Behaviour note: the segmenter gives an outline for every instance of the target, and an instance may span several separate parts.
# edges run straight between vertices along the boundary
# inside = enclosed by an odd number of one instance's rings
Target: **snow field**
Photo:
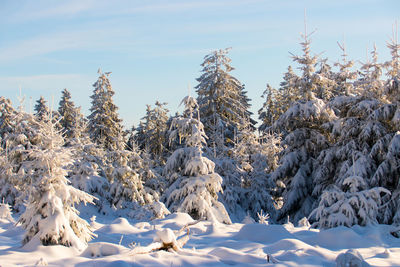
[[[141,248],[145,249],[158,241],[174,240],[181,237],[174,235],[186,225],[194,221],[187,213],[174,213],[163,219],[159,219],[148,222],[129,221],[124,218],[114,218],[97,215],[97,219],[91,223],[97,237],[88,244],[87,248],[82,250],[58,245],[54,246],[44,246],[37,242],[30,242],[21,248],[21,242],[24,233],[23,229],[6,219],[0,219],[0,266],[39,266],[43,265],[54,266],[336,266],[336,259],[338,255],[352,249],[365,260],[364,266],[400,266],[400,240],[392,236],[393,226],[379,225],[363,227],[355,226],[351,228],[343,227],[338,227],[327,230],[310,229],[306,227],[294,227],[290,224],[281,225],[249,224],[236,223],[229,225],[216,222],[202,221],[189,227],[190,231],[190,239],[183,248],[178,251],[158,251],[142,254],[132,252],[132,248]],[[187,235],[184,231],[181,235]]]

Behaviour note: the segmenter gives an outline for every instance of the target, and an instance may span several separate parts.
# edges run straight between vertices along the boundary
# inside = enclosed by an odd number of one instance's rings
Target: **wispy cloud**
[[[71,0],[69,1],[62,1],[58,2],[50,1],[28,1],[18,9],[15,13],[11,14],[9,18],[11,22],[20,22],[36,20],[40,19],[59,18],[67,16],[75,16],[87,11],[95,9],[99,7],[98,1],[92,0]]]
[[[93,78],[84,75],[76,74],[45,74],[43,75],[17,76],[0,76],[0,91],[11,90],[18,90],[20,87],[22,90],[27,89],[31,90],[50,91],[55,90],[59,91],[65,88],[83,84],[87,83]]]
[[[105,28],[94,28],[96,27],[82,30],[73,30],[66,32],[54,33],[50,33],[37,36],[28,39],[16,41],[7,44],[0,48],[0,61],[4,62],[17,60],[35,56],[45,55],[53,52],[75,50],[94,50],[110,48],[115,44],[115,40],[126,35],[128,33],[124,30],[116,30],[111,27]],[[123,40],[121,40],[121,45],[123,45]]]
[[[176,0],[167,1],[163,0],[153,1],[131,0],[117,0],[113,1],[103,0],[74,0],[57,2],[46,0],[40,0],[36,1],[27,1],[23,7],[18,9],[15,13],[11,14],[10,19],[14,22],[19,21],[19,22],[44,19],[58,18],[83,15],[90,12],[90,17],[98,17],[114,15],[144,14],[151,13],[179,13],[189,11],[206,11],[211,9],[226,8],[242,6],[246,6],[264,1],[260,0],[249,0],[245,1],[237,0],[218,0],[188,1]]]

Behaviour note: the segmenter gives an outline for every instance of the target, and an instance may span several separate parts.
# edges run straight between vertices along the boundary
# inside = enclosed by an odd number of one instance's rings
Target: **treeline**
[[[52,190],[64,190],[59,188],[72,188],[95,196],[94,202],[100,211],[140,219],[161,217],[170,212],[186,212],[196,219],[208,219],[228,223],[257,217],[258,212],[268,212],[271,223],[302,220],[303,225],[308,220],[317,227],[325,228],[341,225],[365,225],[369,223],[400,223],[399,181],[400,167],[400,139],[399,128],[400,72],[399,45],[395,37],[387,43],[392,58],[384,63],[379,62],[376,47],[371,53],[371,59],[357,67],[347,57],[344,45],[339,44],[343,57],[331,67],[327,59],[311,54],[309,35],[304,35],[301,43],[303,54],[292,58],[298,72],[289,66],[278,89],[268,86],[263,94],[265,103],[258,113],[261,125],[256,129],[245,87],[240,81],[231,75],[233,68],[228,55],[229,49],[215,51],[204,57],[201,76],[197,79],[196,98],[186,96],[182,101],[185,107],[184,113],[169,116],[165,104],[157,101],[154,107],[148,105],[145,114],[138,126],[125,131],[113,100],[114,92],[109,80],[109,73],[99,73],[91,99],[90,115],[85,117],[73,103],[69,92],[65,88],[57,111],[50,111],[43,97],[37,101],[34,114],[24,113],[22,102],[16,110],[5,97],[0,97],[0,135],[1,139],[0,196],[18,212],[33,209],[40,213],[39,203],[49,203],[49,199],[42,198]],[[74,205],[67,197],[60,200],[63,206]],[[66,159],[55,152],[62,150],[72,157]],[[55,154],[47,158],[38,156],[44,151]],[[91,200],[83,195],[74,202]],[[54,189],[53,183],[63,184]]]

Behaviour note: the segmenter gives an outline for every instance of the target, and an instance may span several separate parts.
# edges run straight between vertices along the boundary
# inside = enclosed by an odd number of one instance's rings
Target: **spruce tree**
[[[0,171],[2,174],[2,189],[0,193],[0,198],[6,198],[8,203],[12,206],[14,210],[19,211],[21,206],[28,196],[29,176],[30,174],[27,167],[27,158],[30,150],[40,142],[40,138],[38,136],[38,123],[34,115],[28,114],[21,110],[20,111],[13,113],[9,120],[12,121],[12,127],[10,131],[5,134],[2,141],[4,149],[1,152],[2,161],[0,167]]]
[[[23,242],[25,244],[32,240],[36,240],[45,245],[56,245],[73,246],[81,249],[93,236],[88,223],[78,216],[79,212],[75,209],[74,205],[81,202],[88,203],[93,203],[93,198],[92,196],[69,185],[66,167],[72,161],[70,149],[63,148],[64,140],[60,133],[56,132],[55,125],[49,120],[40,122],[37,134],[38,141],[40,142],[29,150],[26,161],[26,171],[30,177],[29,196],[25,212],[20,217],[19,221],[26,230]]]
[[[354,88],[353,82],[357,77],[357,72],[350,70],[354,66],[354,62],[347,59],[346,49],[344,43],[337,43],[342,52],[342,60],[333,64],[340,70],[332,75],[336,85],[335,91],[335,95],[339,95],[352,96],[356,95],[355,86]]]
[[[140,149],[145,150],[152,154],[154,160],[158,161],[162,164],[165,164],[164,155],[167,150],[168,140],[167,142],[168,127],[167,123],[168,119],[168,109],[165,107],[167,103],[163,103],[156,101],[154,109],[150,105],[146,105],[146,115],[140,120],[142,120],[136,130],[135,139]]]
[[[34,109],[36,118],[40,121],[47,119],[49,119],[49,117],[50,111],[47,105],[47,101],[45,100],[43,96],[41,96],[37,101],[35,106]]]
[[[16,111],[12,106],[12,104],[10,100],[4,97],[0,97],[0,138],[4,138],[4,136],[7,132],[11,132],[14,126],[13,125],[12,117],[15,115]]]
[[[115,94],[110,83],[109,78],[110,72],[104,73],[99,70],[99,75],[98,80],[93,84],[94,89],[93,94],[91,97],[92,101],[92,105],[90,109],[91,113],[88,117],[89,122],[88,127],[91,139],[96,143],[101,144],[106,149],[120,149],[126,144],[119,138],[123,132],[122,122],[117,112],[117,107],[114,103],[112,98]]]
[[[359,89],[360,93],[365,97],[370,99],[374,99],[383,100],[384,92],[384,83],[381,78],[383,71],[383,65],[378,62],[378,54],[376,46],[374,44],[374,48],[371,53],[372,57],[372,61],[370,61],[368,57],[367,60],[361,67],[361,71],[359,71],[360,78],[356,83],[356,85]]]
[[[79,136],[83,127],[83,122],[84,118],[80,111],[80,108],[76,107],[74,103],[71,99],[71,94],[66,88],[62,92],[62,97],[59,104],[58,112],[60,116],[60,120],[59,123],[62,128],[63,134],[67,140],[74,138]]]
[[[302,48],[304,54],[301,56],[293,56],[293,60],[299,64],[303,74],[290,85],[294,87],[290,90],[301,94],[302,98],[291,104],[290,108],[276,120],[271,129],[276,132],[283,134],[283,144],[285,148],[280,155],[279,166],[271,174],[271,179],[276,183],[278,196],[283,197],[283,205],[278,209],[276,220],[281,221],[286,220],[289,215],[290,220],[297,222],[304,217],[309,215],[313,208],[315,200],[311,195],[314,184],[313,178],[311,175],[314,169],[314,162],[321,151],[329,146],[328,135],[324,127],[324,123],[335,120],[336,116],[334,112],[321,98],[328,97],[329,93],[318,90],[323,87],[330,88],[331,81],[328,77],[324,77],[322,73],[317,73],[315,67],[318,60],[318,56],[311,56],[309,35],[306,32],[303,36]]]
[[[203,157],[202,148],[206,141],[206,137],[203,126],[199,119],[198,106],[196,100],[189,96],[184,98],[182,102],[185,104],[185,111],[186,117],[179,117],[174,119],[172,123],[172,130],[170,138],[175,141],[177,137],[185,143],[185,147],[175,150],[168,160],[164,169],[164,173],[167,177],[170,184],[164,195],[166,206],[172,211],[185,212],[191,215],[195,219],[200,219],[204,218],[208,220],[217,221],[225,223],[231,223],[229,216],[225,209],[224,205],[218,201],[218,194],[221,190],[222,179],[214,170],[215,164],[207,158]]]
[[[230,49],[222,49],[213,52],[204,57],[204,61],[201,65],[203,74],[196,80],[200,83],[195,87],[198,94],[197,100],[199,104],[200,116],[205,128],[205,132],[208,137],[208,146],[215,149],[216,154],[223,153],[227,147],[232,147],[234,143],[234,138],[236,133],[247,126],[240,124],[244,121],[253,122],[250,118],[251,113],[248,110],[250,105],[244,89],[244,85],[229,73],[234,69],[230,64],[231,60],[227,56]]]

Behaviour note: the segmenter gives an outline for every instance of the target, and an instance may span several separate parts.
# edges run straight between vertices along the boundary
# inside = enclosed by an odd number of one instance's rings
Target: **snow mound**
[[[94,243],[90,243],[86,249],[81,255],[83,257],[93,258],[96,257],[101,257],[115,255],[119,255],[127,252],[129,250],[128,249],[122,246],[110,243],[102,242],[96,242]]]
[[[109,264],[103,265],[106,267],[132,267],[133,265],[134,264],[121,260],[116,260],[118,261],[114,261],[107,263]]]
[[[338,227],[322,231],[321,230],[318,234],[311,238],[304,239],[305,242],[312,245],[316,245],[327,248],[332,249],[343,249],[362,248],[366,248],[376,246],[372,241],[356,233],[353,229],[342,226]]]
[[[222,248],[216,248],[209,252],[208,254],[220,258],[220,261],[226,264],[231,265],[237,265],[239,266],[245,264],[245,265],[262,264],[266,264],[267,260],[263,257],[258,257],[244,253],[239,251],[224,247],[220,247]]]
[[[286,229],[283,226],[279,225],[252,224],[251,224],[245,224],[239,231],[235,236],[234,234],[234,239],[243,240],[248,240],[254,242],[266,244],[274,243],[282,239],[294,238],[292,234]]]
[[[371,266],[367,263],[366,263],[360,253],[356,250],[348,250],[347,252],[339,254],[336,260],[337,267],[366,267]]]
[[[176,237],[174,233],[171,229],[167,228],[156,232],[156,237],[154,240],[155,242],[170,243],[176,243]]]
[[[133,234],[138,232],[138,229],[133,226],[129,223],[127,219],[123,218],[117,218],[109,225],[104,226],[97,230],[100,232],[107,233],[131,234]]]
[[[186,213],[182,213],[178,212],[167,216],[163,219],[159,220],[160,223],[165,225],[162,227],[167,228],[169,228],[173,230],[178,230],[189,223],[194,221],[191,216]]]

